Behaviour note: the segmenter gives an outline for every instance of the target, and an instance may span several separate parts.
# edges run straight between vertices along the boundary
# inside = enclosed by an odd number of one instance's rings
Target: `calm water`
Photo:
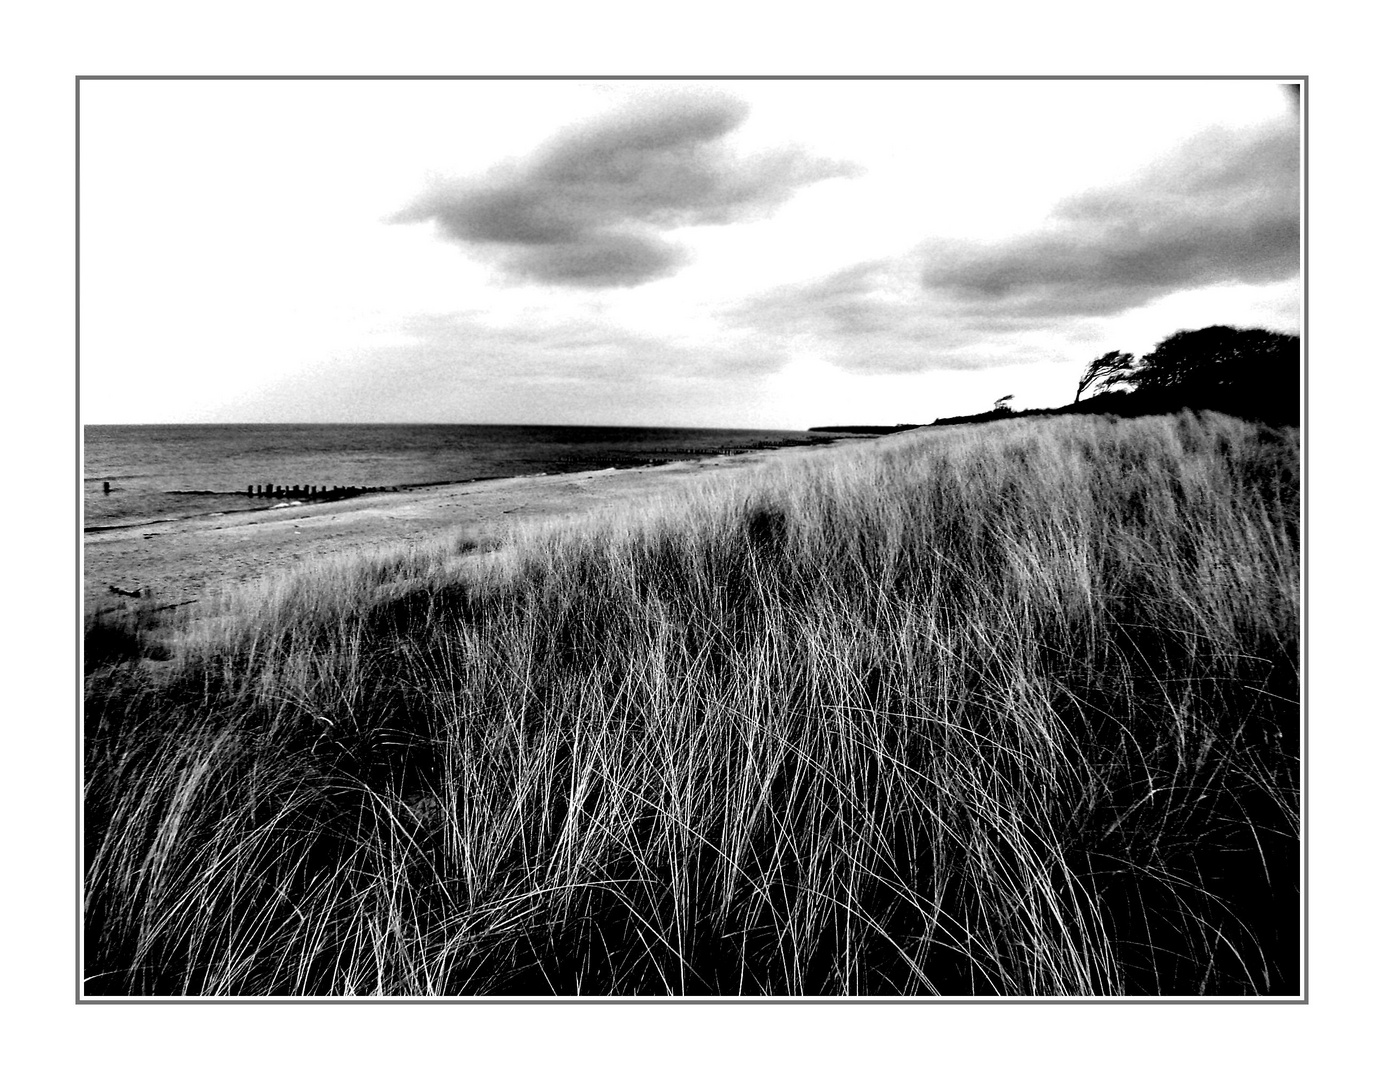
[[[87,425],[84,430],[84,524],[89,528],[261,508],[272,504],[268,499],[245,497],[247,485],[399,487],[648,464],[690,458],[717,451],[810,443],[828,438],[803,432],[750,430],[483,425]],[[103,481],[111,484],[111,494],[102,495]]]

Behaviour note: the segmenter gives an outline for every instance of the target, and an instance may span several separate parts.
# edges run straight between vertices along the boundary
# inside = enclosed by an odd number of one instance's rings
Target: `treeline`
[[[1090,361],[1079,382],[1073,404],[1057,408],[1013,411],[1002,401],[985,413],[936,419],[936,425],[982,422],[1019,416],[1077,413],[1097,413],[1130,416],[1158,414],[1187,408],[1206,409],[1277,425],[1296,425],[1300,417],[1300,337],[1261,329],[1244,329],[1219,325],[1171,334],[1151,352],[1136,359],[1132,354],[1113,350]]]

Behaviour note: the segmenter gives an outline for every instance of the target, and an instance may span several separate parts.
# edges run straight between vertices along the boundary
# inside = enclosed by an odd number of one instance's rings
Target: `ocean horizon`
[[[83,517],[86,530],[260,509],[272,504],[265,498],[246,495],[249,489],[268,487],[408,488],[520,476],[652,465],[719,453],[830,441],[832,435],[775,429],[483,424],[315,423],[306,424],[88,424],[83,427]]]

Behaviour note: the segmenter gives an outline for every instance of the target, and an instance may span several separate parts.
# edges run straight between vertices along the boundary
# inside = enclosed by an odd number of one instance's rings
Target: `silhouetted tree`
[[[1182,330],[1164,339],[1155,349],[1136,360],[1132,354],[1113,350],[1091,361],[1079,381],[1075,402],[1055,409],[1011,410],[1012,393],[996,400],[989,412],[938,419],[933,424],[980,423],[1012,416],[1099,412],[1127,417],[1177,411],[1185,408],[1209,409],[1280,425],[1296,425],[1300,419],[1301,348],[1299,336],[1266,330],[1213,326],[1194,331]],[[1080,396],[1088,390],[1105,391],[1083,402]]]
[[[1180,331],[1161,341],[1154,351],[1142,357],[1128,379],[1140,393],[1155,394],[1184,405],[1216,409],[1285,423],[1295,421],[1299,411],[1300,340],[1297,336],[1264,330],[1214,326],[1192,331]]]
[[[1112,388],[1116,384],[1129,381],[1135,367],[1133,354],[1116,351],[1111,351],[1091,361],[1079,382],[1074,403],[1080,401],[1081,394],[1089,388],[1099,391]]]

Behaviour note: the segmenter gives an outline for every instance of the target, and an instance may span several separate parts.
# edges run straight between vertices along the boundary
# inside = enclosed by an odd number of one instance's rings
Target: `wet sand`
[[[428,540],[447,533],[480,537],[503,529],[516,520],[553,517],[627,505],[685,487],[713,473],[742,471],[772,458],[776,461],[830,452],[831,442],[730,454],[646,467],[478,481],[367,495],[340,502],[294,505],[86,533],[84,537],[84,607],[87,614],[122,607],[136,590],[160,604],[179,605],[193,601],[209,590],[257,579],[315,557]]]

